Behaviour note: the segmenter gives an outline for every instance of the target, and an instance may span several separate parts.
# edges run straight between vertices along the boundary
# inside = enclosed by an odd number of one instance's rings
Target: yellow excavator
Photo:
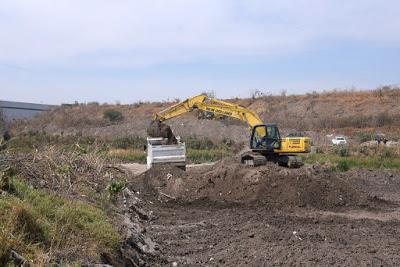
[[[251,134],[250,141],[250,147],[251,151],[246,152],[241,155],[241,162],[247,165],[256,166],[265,165],[267,161],[272,161],[282,166],[286,166],[290,168],[297,168],[303,165],[302,158],[297,154],[310,152],[311,146],[311,139],[308,137],[281,137],[277,125],[272,123],[264,123],[256,113],[244,107],[224,101],[208,97],[207,95],[199,95],[187,99],[164,110],[155,114],[152,122],[148,130],[149,135],[154,137],[161,136],[173,141],[175,139],[171,136],[172,132],[167,126],[167,131],[163,131],[162,128],[166,128],[163,122],[194,110],[199,110],[214,114],[218,116],[226,116],[238,119],[247,123],[250,127]]]

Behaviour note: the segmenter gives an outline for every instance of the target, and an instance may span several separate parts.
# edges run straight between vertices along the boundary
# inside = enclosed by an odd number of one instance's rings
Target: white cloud
[[[0,5],[0,62],[25,66],[66,66],[95,67],[140,66],[171,62],[188,62],[202,59],[224,61],[234,58],[243,58],[283,54],[314,48],[323,43],[347,41],[354,42],[365,42],[376,45],[400,45],[400,17],[396,13],[400,8],[400,2],[393,0],[383,2],[376,0],[350,0],[346,1],[330,0],[279,0],[273,1],[253,0],[241,1],[219,0],[171,0],[167,1],[159,0],[138,1],[118,0],[114,1],[104,0],[1,0]]]

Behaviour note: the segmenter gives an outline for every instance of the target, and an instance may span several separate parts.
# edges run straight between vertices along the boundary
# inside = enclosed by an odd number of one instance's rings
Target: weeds
[[[235,148],[236,143],[231,139],[227,138],[226,137],[222,139],[220,143],[215,143],[210,139],[206,137],[198,137],[194,135],[189,137],[185,139],[186,146],[188,149],[199,150],[205,150],[209,149],[220,150],[234,150]]]
[[[7,262],[11,247],[18,248],[18,252],[31,262],[50,262],[55,259],[60,259],[66,261],[78,257],[85,257],[100,260],[100,253],[113,253],[121,241],[121,237],[109,222],[106,215],[101,210],[83,202],[70,200],[49,192],[34,189],[24,181],[16,178],[11,178],[12,190],[0,196],[0,226],[2,230],[0,234],[0,263],[3,267]]]
[[[341,145],[339,146],[333,146],[331,152],[332,153],[333,153],[340,156],[341,157],[345,157],[349,156],[350,152],[348,147],[346,146]]]
[[[187,152],[187,160],[191,163],[196,163],[194,164],[209,162],[213,162],[229,156],[233,155],[233,152],[228,150],[222,149],[199,150],[192,149],[188,149]]]
[[[350,168],[349,164],[346,160],[342,160],[338,162],[336,167],[337,167],[338,170],[344,172],[348,171]]]
[[[356,137],[359,143],[362,143],[373,140],[374,138],[374,134],[369,132],[359,132]]]
[[[109,152],[109,156],[113,159],[122,160],[120,161],[127,162],[146,163],[146,154],[143,150],[133,149],[111,149]]]
[[[72,135],[49,134],[44,131],[31,131],[33,130],[23,133],[14,137],[7,142],[7,146],[9,149],[21,152],[30,152],[41,147],[46,146],[54,145],[68,147],[79,147],[83,150],[87,150],[88,146],[94,145],[98,142],[94,137],[90,136],[82,136],[78,134]]]
[[[365,156],[369,155],[368,154],[368,147],[366,146],[360,146],[359,149],[359,153]]]
[[[200,138],[196,136],[190,136],[185,139],[186,147],[189,149],[198,149],[196,150],[205,149],[210,149],[215,147],[214,144],[211,139],[205,137],[201,138]]]
[[[110,199],[117,194],[122,191],[127,187],[127,181],[125,180],[114,180],[106,188],[109,194],[109,199]]]
[[[79,188],[85,185],[92,188],[94,190],[105,189],[110,180],[121,179],[125,177],[124,173],[112,167],[114,163],[108,156],[108,150],[104,150],[103,146],[94,145],[86,147],[85,152],[75,146],[67,147],[51,146],[43,147],[39,150],[35,150],[28,153],[13,153],[9,151],[3,151],[0,155],[0,170],[10,167],[14,170],[15,174],[25,178],[32,184],[38,187],[45,187],[60,193],[69,193],[78,192]]]
[[[111,145],[113,148],[122,149],[136,149],[143,148],[147,143],[147,142],[146,138],[138,136],[125,136],[127,137],[123,137],[115,139],[112,141]]]
[[[395,156],[394,153],[394,151],[392,149],[388,148],[384,148],[380,155],[380,156],[382,159],[391,158]]]
[[[342,165],[338,168],[346,169],[350,169],[356,167],[372,168],[381,169],[400,169],[400,157],[382,157],[381,155],[367,156],[351,155],[345,158],[342,157],[336,154],[328,153],[323,154],[311,154],[306,156],[305,163],[313,163],[318,162],[322,164],[329,162],[336,165]],[[347,165],[347,167],[344,166]]]
[[[342,157],[346,157],[349,156],[349,149],[347,147],[343,146],[344,147],[340,147],[339,151],[339,155]]]

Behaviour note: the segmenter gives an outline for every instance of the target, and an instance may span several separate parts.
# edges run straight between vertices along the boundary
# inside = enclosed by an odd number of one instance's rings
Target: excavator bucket
[[[150,124],[147,129],[147,134],[151,137],[160,137],[168,139],[167,144],[177,144],[177,140],[173,133],[171,129],[168,125],[157,120],[153,120]]]
[[[153,120],[149,125],[147,129],[147,134],[151,137],[161,137],[161,132],[160,125],[161,123],[159,121]]]

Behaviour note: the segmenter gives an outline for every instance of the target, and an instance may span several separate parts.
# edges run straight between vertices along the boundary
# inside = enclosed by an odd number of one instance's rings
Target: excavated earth
[[[146,233],[157,245],[159,256],[151,262],[152,266],[279,266],[285,265],[306,266],[355,266],[399,266],[400,259],[400,171],[357,169],[342,173],[332,172],[330,166],[308,165],[298,169],[287,169],[271,164],[259,167],[247,167],[237,163],[236,158],[230,158],[209,166],[191,168],[186,171],[168,166],[155,167],[146,172],[132,177],[130,181],[130,190],[135,193],[146,203],[143,208],[152,216],[146,223]]]

